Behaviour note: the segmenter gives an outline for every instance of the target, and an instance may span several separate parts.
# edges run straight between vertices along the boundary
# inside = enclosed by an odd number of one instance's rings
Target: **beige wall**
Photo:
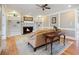
[[[75,37],[75,13],[74,9],[68,9],[70,10],[66,10],[59,12],[49,15],[48,14],[49,18],[50,22],[49,20],[50,24],[50,27],[53,27],[55,25],[58,27],[62,28],[66,31],[64,31],[66,35],[66,36]],[[56,23],[55,24],[51,24],[51,17],[56,17]]]
[[[75,37],[75,14],[74,10],[69,10],[71,11],[67,11],[60,14],[60,28],[64,28],[65,31],[64,31],[67,37],[68,36],[76,38]],[[70,30],[66,30],[65,28],[72,29]]]
[[[49,21],[48,16],[43,16],[43,27],[49,27]]]
[[[75,12],[73,10],[69,10],[71,11],[64,12],[60,14],[60,27],[63,28],[68,28],[75,29]]]

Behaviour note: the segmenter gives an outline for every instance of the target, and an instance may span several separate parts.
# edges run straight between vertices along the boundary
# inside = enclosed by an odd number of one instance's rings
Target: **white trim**
[[[75,39],[75,37],[67,36],[66,35],[66,39],[76,40]],[[63,36],[60,37],[63,38]]]
[[[75,11],[75,37],[76,35],[75,39],[77,39],[77,29],[78,23],[78,19],[77,8]]]
[[[15,35],[7,35],[8,39],[10,37],[19,36],[23,34],[17,34]]]
[[[58,13],[58,26],[60,29],[60,13]]]
[[[59,28],[65,30],[75,31],[75,29],[69,28]]]
[[[67,36],[66,35],[66,39],[76,40],[75,39],[75,37]]]

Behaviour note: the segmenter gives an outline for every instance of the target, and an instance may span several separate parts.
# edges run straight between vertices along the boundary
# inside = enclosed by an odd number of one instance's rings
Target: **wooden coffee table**
[[[60,36],[63,35],[64,39],[64,46],[65,44],[65,37],[64,33],[58,33],[58,34],[54,32],[53,33],[49,33],[45,34],[45,39],[46,49],[47,51],[47,39],[51,40],[50,41],[51,47],[51,55],[52,53],[52,48],[53,42],[60,41],[60,40]],[[53,39],[55,38],[58,37],[59,39],[55,40]]]

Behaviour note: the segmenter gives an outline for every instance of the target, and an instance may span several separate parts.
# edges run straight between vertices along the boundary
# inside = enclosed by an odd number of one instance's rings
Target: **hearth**
[[[31,33],[33,30],[33,26],[28,26],[30,27],[23,27],[23,34]]]

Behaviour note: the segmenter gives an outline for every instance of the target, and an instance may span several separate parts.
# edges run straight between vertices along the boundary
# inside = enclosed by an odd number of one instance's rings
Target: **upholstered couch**
[[[28,41],[28,45],[29,43],[33,48],[35,52],[37,48],[41,46],[44,46],[45,44],[45,39],[44,41],[45,37],[44,34],[47,33],[55,31],[53,30],[55,29],[51,29],[43,28],[45,29],[38,30],[32,33],[30,34],[32,34],[31,37],[32,38]],[[47,40],[48,43],[51,41]]]

